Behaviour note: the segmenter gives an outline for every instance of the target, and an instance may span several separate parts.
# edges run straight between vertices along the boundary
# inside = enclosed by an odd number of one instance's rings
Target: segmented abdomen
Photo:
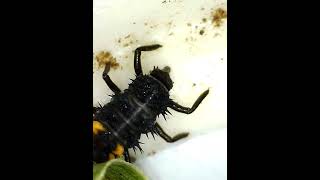
[[[153,134],[155,133],[154,126],[156,119],[159,114],[165,115],[167,110],[167,105],[170,100],[168,91],[160,84],[151,77],[149,76],[138,76],[123,93],[113,95],[111,101],[96,112],[94,119],[102,124],[106,130],[106,132],[96,135],[94,139],[94,153],[98,154],[97,158],[103,157],[103,158],[113,150],[117,144],[121,144],[126,148],[133,148],[137,147],[141,150],[139,144],[139,140],[142,134],[146,134],[150,132]]]

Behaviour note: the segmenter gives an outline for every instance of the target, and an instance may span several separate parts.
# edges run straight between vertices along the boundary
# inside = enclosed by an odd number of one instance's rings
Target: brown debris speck
[[[116,58],[113,57],[110,52],[106,52],[102,51],[96,55],[96,59],[98,63],[99,68],[105,66],[110,66],[112,68],[117,69],[119,67],[119,63],[116,62]]]
[[[193,37],[190,37],[190,41],[193,42],[195,42],[197,39]]]
[[[191,26],[191,23],[187,23],[187,26]]]
[[[130,34],[126,36],[125,39],[128,39],[131,35]]]
[[[227,12],[221,8],[216,9],[213,13],[212,11],[212,23],[213,23],[215,27],[220,27],[223,21],[223,19],[227,18]]]
[[[201,29],[199,33],[201,35],[203,35],[205,31],[203,30],[205,29]]]
[[[150,151],[152,152],[148,153],[148,156],[152,156],[156,154],[156,152],[154,151]]]
[[[204,23],[208,20],[205,18],[203,18],[202,21]]]
[[[159,25],[150,25],[150,28],[154,28],[158,26]]]
[[[215,37],[220,36],[220,34],[219,33],[215,33],[214,36]]]

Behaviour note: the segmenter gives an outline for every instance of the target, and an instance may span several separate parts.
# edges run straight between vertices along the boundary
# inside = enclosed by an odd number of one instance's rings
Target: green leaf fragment
[[[124,161],[120,159],[115,159],[105,163],[101,163],[93,165],[93,180],[147,180],[147,178],[137,167],[130,163]]]

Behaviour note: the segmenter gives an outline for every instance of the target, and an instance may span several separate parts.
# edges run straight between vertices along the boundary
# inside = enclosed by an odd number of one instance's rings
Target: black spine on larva
[[[165,85],[155,78],[149,75],[145,75],[143,76],[138,76],[130,85],[129,83],[129,87],[126,91],[135,96],[140,102],[144,103],[152,113],[158,115],[165,112],[169,103],[170,99],[169,98],[169,93]]]
[[[107,130],[107,132],[96,135],[94,142],[94,161],[98,162],[106,160],[107,155],[113,150],[117,143],[121,144],[126,148],[134,148],[138,147],[140,150],[139,141],[141,134],[145,134],[151,132],[153,136],[154,130],[154,126],[156,119],[159,114],[165,114],[170,100],[169,97],[169,93],[166,87],[159,81],[155,78],[149,75],[141,75],[136,77],[126,90],[122,93],[114,95],[109,103],[99,109],[95,115],[94,118],[102,123]]]

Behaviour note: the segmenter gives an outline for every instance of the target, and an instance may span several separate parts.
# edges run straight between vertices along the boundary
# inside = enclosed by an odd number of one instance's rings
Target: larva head
[[[156,68],[155,68],[151,71],[150,75],[158,80],[163,84],[165,85],[169,92],[170,89],[171,90],[173,86],[173,82],[170,77],[169,72],[170,74],[170,67],[166,66],[162,69],[163,70]]]

